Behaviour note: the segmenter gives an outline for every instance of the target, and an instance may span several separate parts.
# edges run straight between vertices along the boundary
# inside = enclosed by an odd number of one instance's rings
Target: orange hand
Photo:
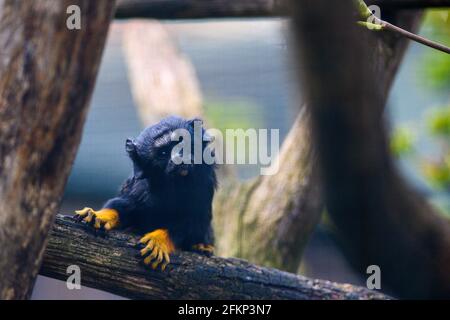
[[[151,264],[152,269],[156,269],[160,264],[162,270],[165,270],[166,266],[170,263],[170,259],[169,255],[176,249],[170,237],[167,229],[158,229],[154,231],[146,234],[140,240],[140,244],[147,244],[141,251],[141,256],[145,257],[143,262],[147,265]]]
[[[107,230],[111,230],[119,225],[119,214],[115,209],[105,208],[98,211],[94,211],[93,209],[85,207],[84,209],[75,211],[76,214],[75,217],[78,221],[83,221],[89,224],[93,222],[94,228],[99,229],[103,227]]]
[[[204,243],[200,243],[193,246],[192,245],[192,249],[199,252],[200,253],[208,255],[212,255],[214,252],[214,246],[209,244],[208,245],[202,244]]]

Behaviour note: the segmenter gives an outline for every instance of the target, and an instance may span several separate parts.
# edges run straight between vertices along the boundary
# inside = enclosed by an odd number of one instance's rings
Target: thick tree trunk
[[[330,2],[324,0],[306,1],[294,1],[295,23],[304,88],[309,101],[314,138],[323,175],[323,182],[327,208],[347,255],[359,272],[364,273],[369,265],[376,264],[381,268],[383,286],[402,297],[415,298],[450,297],[450,221],[439,215],[424,198],[410,187],[399,174],[389,151],[383,113],[389,88],[405,48],[405,40],[387,32],[377,33],[355,26],[352,1],[340,1],[330,8]],[[413,30],[420,13],[409,15],[392,15],[388,20]]]
[[[93,89],[103,47],[114,6],[114,1],[104,0],[97,1],[81,0],[53,1],[38,0],[34,1],[0,1],[0,194],[0,294],[0,299],[28,298],[35,278],[38,272],[45,246],[47,235],[60,201],[68,174],[78,146],[90,96]],[[81,30],[68,30],[66,26],[67,7],[74,4],[81,8]]]
[[[95,236],[78,223],[73,222],[72,218],[58,215],[50,236],[42,267],[40,274],[65,281],[69,275],[65,272],[69,265],[78,265],[81,269],[81,279],[82,285],[100,289],[130,298],[139,299],[388,299],[390,298],[378,292],[346,284],[339,284],[321,280],[315,280],[276,270],[259,267],[238,259],[226,259],[215,257],[208,258],[196,254],[183,252],[174,254],[172,261],[164,272],[158,270],[154,271],[139,262],[141,258],[135,257],[138,251],[135,247],[138,237],[118,231],[112,231],[107,238]]]

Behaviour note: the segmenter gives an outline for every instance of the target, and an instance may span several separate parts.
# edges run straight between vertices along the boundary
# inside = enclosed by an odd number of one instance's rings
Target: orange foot
[[[203,254],[209,256],[213,255],[214,251],[214,246],[209,244],[207,245],[201,243],[193,246],[192,247],[193,250],[201,254]]]
[[[156,269],[160,264],[162,270],[165,270],[166,266],[170,263],[170,259],[169,255],[175,250],[175,246],[169,236],[168,229],[158,229],[146,234],[140,239],[140,243],[146,245],[140,252],[142,257],[144,257],[144,264],[149,265],[151,264],[151,269]]]
[[[75,211],[76,215],[73,217],[80,222],[84,222],[88,224],[93,225],[94,228],[99,229],[103,228],[106,230],[111,230],[119,225],[119,215],[117,211],[113,209],[106,208],[98,211],[94,211],[93,209],[85,207],[84,209]]]

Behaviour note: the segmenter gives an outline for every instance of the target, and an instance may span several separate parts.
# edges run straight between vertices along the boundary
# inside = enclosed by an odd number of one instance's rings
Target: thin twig
[[[381,24],[382,28],[382,30],[388,30],[396,33],[409,39],[440,51],[450,54],[450,47],[448,47],[440,43],[438,43],[410,32],[378,18],[374,16],[376,21]]]
[[[373,30],[377,31],[388,30],[396,33],[409,39],[417,42],[440,51],[450,54],[450,48],[442,44],[433,41],[410,32],[403,29],[381,19],[376,16],[367,6],[363,0],[354,0],[357,7],[361,19],[365,19],[365,21],[358,21],[359,24]],[[368,19],[372,19],[371,23]]]

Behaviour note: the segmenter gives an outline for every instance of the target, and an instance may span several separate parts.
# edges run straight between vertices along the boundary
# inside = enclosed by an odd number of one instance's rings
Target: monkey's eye
[[[166,147],[164,148],[159,149],[158,154],[158,156],[163,158],[167,157],[170,153],[170,149]]]

